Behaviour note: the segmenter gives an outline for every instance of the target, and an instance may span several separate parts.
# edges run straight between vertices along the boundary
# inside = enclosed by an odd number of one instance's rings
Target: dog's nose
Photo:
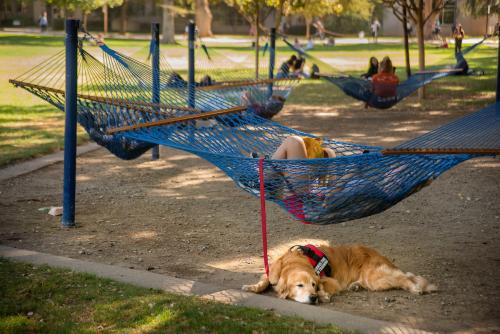
[[[318,299],[319,298],[315,295],[312,295],[308,298],[310,299],[310,303],[316,303]]]

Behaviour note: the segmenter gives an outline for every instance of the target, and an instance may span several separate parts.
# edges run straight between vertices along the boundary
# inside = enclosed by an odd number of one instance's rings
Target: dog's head
[[[274,288],[280,298],[286,298],[294,300],[298,302],[313,304],[318,301],[318,293],[320,278],[315,272],[313,268],[304,255],[298,251],[289,251],[283,256],[275,261],[271,267],[269,277],[270,283],[274,285]]]

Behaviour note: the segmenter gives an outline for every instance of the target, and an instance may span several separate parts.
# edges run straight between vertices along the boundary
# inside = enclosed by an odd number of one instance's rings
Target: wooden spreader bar
[[[210,118],[222,115],[240,112],[245,111],[248,107],[241,106],[236,107],[214,111],[193,115],[189,115],[156,121],[127,126],[114,128],[108,130],[107,133],[112,134],[118,132],[127,131],[158,126],[165,125],[169,125],[177,123],[190,121],[192,120]]]
[[[214,85],[200,86],[197,87],[198,90],[202,90],[206,91],[224,89],[237,87],[252,86],[254,85],[269,84],[282,81],[300,80],[300,78],[281,78],[277,79],[272,79],[250,80],[245,80],[232,82],[228,81],[219,83],[215,83]]]
[[[122,107],[126,107],[131,109],[135,109],[140,111],[158,114],[164,114],[161,112],[153,110],[162,108],[166,109],[186,111],[197,113],[201,113],[201,110],[199,109],[187,107],[169,105],[161,103],[153,103],[141,101],[132,101],[123,99],[104,97],[82,94],[78,94],[77,97],[82,99],[114,105]],[[64,96],[65,96],[65,91],[53,88],[38,85],[10,79],[9,82],[16,86],[32,88],[35,89],[50,92]],[[152,110],[144,108],[137,108],[139,107],[147,107],[152,109]]]
[[[495,149],[465,148],[417,148],[411,149],[387,149],[380,151],[384,155],[408,155],[413,154],[413,155],[436,154],[436,155],[443,154],[467,154],[490,155],[500,155],[500,148]]]

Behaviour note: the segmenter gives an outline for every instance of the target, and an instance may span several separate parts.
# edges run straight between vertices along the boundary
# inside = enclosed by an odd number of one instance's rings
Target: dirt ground
[[[60,218],[51,217],[40,208],[60,205],[62,186],[62,164],[57,164],[27,175],[0,183],[0,243],[7,245],[88,260],[163,273],[233,288],[256,281],[263,271],[260,227],[259,200],[240,190],[218,169],[195,156],[162,147],[160,160],[152,162],[148,153],[136,161],[120,161],[103,149],[79,157],[77,172],[77,229],[61,229]],[[440,292],[418,297],[402,291],[370,293],[364,291],[344,293],[336,297],[331,304],[320,306],[378,319],[402,322],[419,328],[441,332],[468,333],[500,332],[500,201],[500,159],[480,158],[465,162],[445,174],[428,187],[381,214],[337,225],[321,226],[302,225],[274,204],[268,203],[268,237],[271,260],[293,244],[329,240],[333,243],[362,243],[377,249],[406,271],[422,275],[439,286]],[[439,111],[440,103],[436,98],[436,109],[426,110],[417,109],[365,110],[358,104],[354,108],[287,106],[277,119],[282,123],[316,134],[361,143],[390,146],[416,136],[472,110]]]

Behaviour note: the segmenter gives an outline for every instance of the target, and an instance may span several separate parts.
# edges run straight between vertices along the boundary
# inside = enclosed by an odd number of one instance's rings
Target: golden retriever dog
[[[362,288],[372,291],[380,291],[392,289],[402,289],[415,294],[421,294],[436,291],[437,287],[421,276],[417,276],[409,272],[405,273],[396,267],[393,263],[373,249],[360,245],[344,245],[336,247],[325,245],[317,246],[308,245],[304,246],[294,246],[270,265],[269,278],[264,274],[259,282],[253,285],[244,285],[242,289],[249,292],[260,293],[272,285],[279,298],[287,298],[303,303],[330,302],[333,295],[345,290],[356,290]]]

